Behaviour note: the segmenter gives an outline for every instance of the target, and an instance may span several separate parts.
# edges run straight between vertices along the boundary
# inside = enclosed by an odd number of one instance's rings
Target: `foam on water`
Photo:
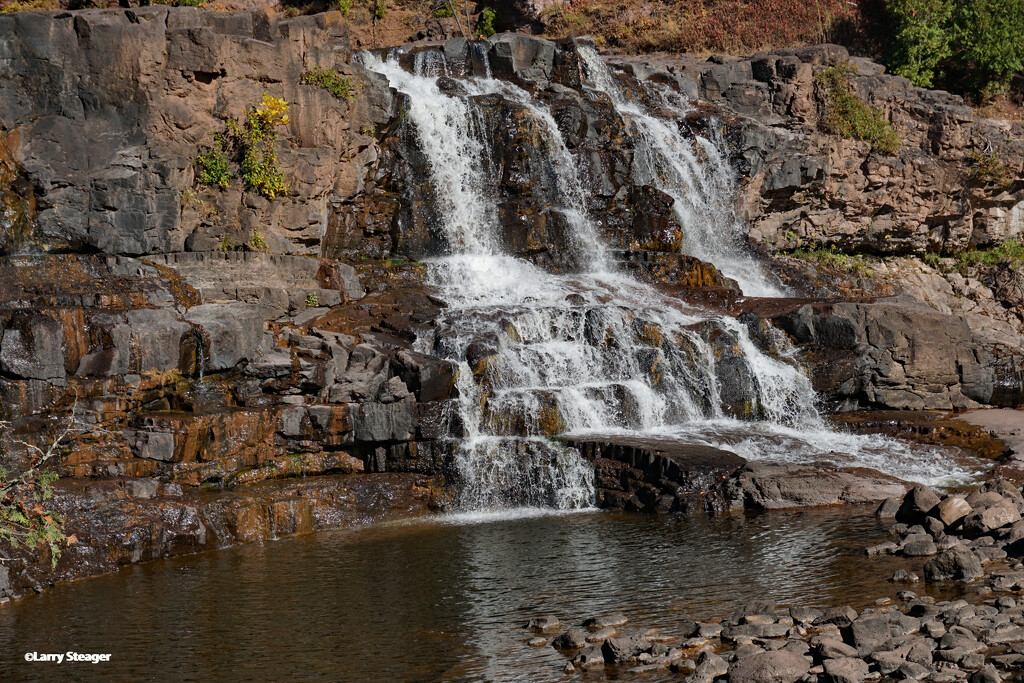
[[[593,471],[577,452],[550,436],[561,434],[669,435],[681,441],[724,447],[749,459],[872,467],[896,476],[932,483],[968,479],[972,474],[949,463],[938,454],[878,436],[864,437],[830,430],[817,409],[815,395],[784,334],[776,331],[767,354],[739,320],[683,303],[613,268],[597,227],[588,214],[576,162],[549,112],[518,87],[489,77],[460,80],[466,94],[448,95],[436,83],[446,70],[443,54],[428,51],[417,54],[415,74],[402,69],[396,60],[363,54],[363,63],[409,97],[408,120],[426,157],[448,255],[428,260],[428,279],[449,305],[438,319],[440,335],[424,352],[435,353],[458,363],[458,399],[450,402],[448,416],[457,444],[455,460],[460,511],[508,510],[512,508],[575,509],[590,507],[594,498]],[[747,293],[776,294],[780,291],[736,239],[741,226],[730,208],[735,184],[725,159],[711,140],[698,141],[706,149],[699,160],[674,124],[657,118],[623,97],[600,58],[584,50],[587,68],[595,87],[608,93],[624,119],[638,131],[647,172],[677,199],[677,213],[690,239],[685,248],[740,281]],[[557,182],[562,205],[556,208],[569,217],[575,272],[555,274],[502,251],[481,126],[474,96],[496,93],[526,108],[541,134],[544,155]],[[739,391],[753,421],[732,419],[725,394]]]

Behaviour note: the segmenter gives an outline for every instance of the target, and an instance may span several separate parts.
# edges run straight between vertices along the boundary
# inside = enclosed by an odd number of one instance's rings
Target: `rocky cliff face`
[[[60,474],[70,529],[85,548],[116,548],[125,561],[330,526],[317,512],[341,497],[356,515],[374,494],[348,482],[326,492],[316,478],[278,495],[270,484],[248,498],[243,484],[310,475],[404,472],[378,490],[405,511],[437,500],[450,449],[445,403],[456,395],[456,369],[413,341],[433,338],[440,303],[423,284],[422,259],[445,251],[414,128],[404,118],[404,98],[352,59],[346,24],[336,13],[282,20],[260,11],[217,13],[188,8],[145,8],[0,15],[0,186],[4,208],[0,232],[0,411],[17,439],[44,443],[69,418],[81,425]],[[491,72],[516,88],[475,98],[489,142],[506,249],[555,271],[574,268],[549,159],[537,154],[539,135],[530,105],[547,106],[580,170],[590,211],[621,266],[678,294],[734,311],[755,331],[773,320],[807,350],[818,386],[842,407],[952,408],[1021,402],[1019,320],[1003,306],[998,334],[984,333],[987,302],[969,311],[932,281],[912,291],[894,267],[891,279],[916,301],[751,303],[715,267],[679,253],[685,231],[672,210],[674,199],[644,182],[634,132],[617,116],[608,95],[584,88],[579,45],[502,34],[479,46],[457,38],[437,46],[452,76]],[[1021,124],[978,120],[953,96],[915,89],[863,62],[857,88],[887,111],[904,140],[899,156],[889,157],[818,131],[814,74],[846,57],[839,48],[825,47],[732,60],[668,57],[620,63],[615,77],[632,97],[651,97],[641,79],[681,92],[701,104],[678,122],[691,132],[719,131],[735,158],[753,245],[768,252],[819,242],[887,253],[911,253],[993,243],[1022,233]],[[271,201],[247,189],[237,176],[222,190],[197,183],[195,158],[231,118],[238,120],[266,93],[289,101],[291,117],[276,150],[290,190]],[[989,144],[1012,163],[1017,184],[999,190],[965,180],[961,167],[967,151]],[[317,65],[351,79],[351,100],[302,81],[301,73]],[[190,522],[159,524],[176,506],[167,500],[186,500]],[[29,573],[1,591],[18,594],[47,575]],[[2,457],[16,470],[26,453],[12,444]],[[201,502],[199,492],[213,488],[225,503]],[[75,553],[67,553],[57,571],[72,574]],[[413,61],[426,45],[407,48],[401,59]],[[442,88],[462,89],[458,78],[445,78]],[[153,534],[120,532],[149,526]]]

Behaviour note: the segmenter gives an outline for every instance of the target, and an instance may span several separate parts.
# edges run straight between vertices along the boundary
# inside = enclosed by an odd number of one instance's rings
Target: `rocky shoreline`
[[[865,571],[876,571],[869,557],[896,553],[923,564],[922,574],[930,584],[970,587],[961,599],[940,600],[903,589],[894,597],[879,596],[874,605],[859,611],[843,605],[819,609],[794,605],[782,614],[770,598],[749,602],[727,617],[682,622],[671,636],[631,624],[623,614],[590,617],[567,629],[554,615],[537,616],[526,625],[529,647],[551,646],[566,655],[565,673],[591,675],[603,672],[618,678],[671,672],[691,683],[858,683],[869,680],[916,680],[942,682],[996,683],[1016,679],[1024,669],[1024,564],[1019,559],[1024,553],[1024,497],[1016,486],[996,478],[970,492],[940,496],[928,487],[916,486],[903,497],[884,500],[876,515],[896,519],[890,533],[898,540],[866,549]],[[916,573],[902,568],[891,578],[896,585],[920,581]]]

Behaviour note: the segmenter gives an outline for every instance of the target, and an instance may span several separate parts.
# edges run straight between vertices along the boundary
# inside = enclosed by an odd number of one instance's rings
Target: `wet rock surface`
[[[411,474],[367,474],[358,476],[337,475],[263,482],[227,491],[202,492],[152,478],[119,477],[96,480],[67,479],[57,483],[56,510],[67,519],[65,531],[77,539],[65,549],[55,567],[22,548],[7,555],[5,580],[0,581],[0,603],[39,592],[56,583],[106,573],[140,562],[340,528],[352,528],[393,519],[429,514],[435,509],[439,488],[437,479]]]

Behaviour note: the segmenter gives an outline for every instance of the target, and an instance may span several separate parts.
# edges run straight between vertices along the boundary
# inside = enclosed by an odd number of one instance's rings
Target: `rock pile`
[[[551,646],[567,656],[566,672],[605,670],[612,675],[675,672],[690,683],[854,683],[877,679],[943,682],[996,683],[1017,678],[1024,670],[1024,601],[1007,593],[1024,591],[1024,565],[1012,559],[1024,553],[1024,494],[1004,479],[991,480],[968,493],[941,495],[924,486],[915,486],[902,497],[889,497],[878,509],[877,515],[896,519],[893,529],[899,540],[868,548],[869,557],[888,554],[927,559],[922,572],[928,582],[984,582],[962,599],[938,601],[933,597],[904,590],[894,600],[885,596],[860,612],[847,605],[823,609],[795,606],[783,614],[772,600],[752,600],[726,619],[682,622],[670,637],[651,629],[628,628],[626,616],[595,617],[567,629],[555,616],[536,617],[526,627],[536,634],[528,641],[532,647]],[[917,574],[901,568],[893,578],[897,581],[919,581]]]
[[[556,617],[533,619],[527,627],[539,634],[557,635],[549,644],[567,656],[566,673],[601,669],[636,674],[670,670],[685,677],[689,683],[709,683],[715,680],[732,683],[852,683],[882,679],[983,683],[995,683],[1024,667],[1024,604],[1011,597],[1000,597],[975,606],[962,599],[940,602],[905,590],[896,602],[885,597],[874,607],[858,612],[847,605],[823,610],[793,606],[783,617],[777,614],[774,602],[758,600],[745,605],[727,620],[681,623],[678,637],[664,637],[654,630],[626,629],[624,616],[611,620],[591,619],[563,631]],[[529,641],[533,647],[548,645],[548,638],[538,634]]]
[[[890,498],[883,502],[876,513],[882,517],[894,517],[897,523],[891,528],[898,540],[877,545],[867,549],[868,556],[895,554],[910,557],[929,557],[922,570],[927,581],[953,581],[972,582],[986,575],[983,566],[997,560],[1020,556],[1024,545],[1024,497],[1016,487],[1002,479],[995,479],[984,484],[968,494],[951,494],[941,497],[931,489],[921,486],[911,489],[902,499]],[[1003,575],[991,580],[1006,589],[1016,586],[1016,580]],[[894,580],[913,581],[919,579],[914,573],[898,573]]]

